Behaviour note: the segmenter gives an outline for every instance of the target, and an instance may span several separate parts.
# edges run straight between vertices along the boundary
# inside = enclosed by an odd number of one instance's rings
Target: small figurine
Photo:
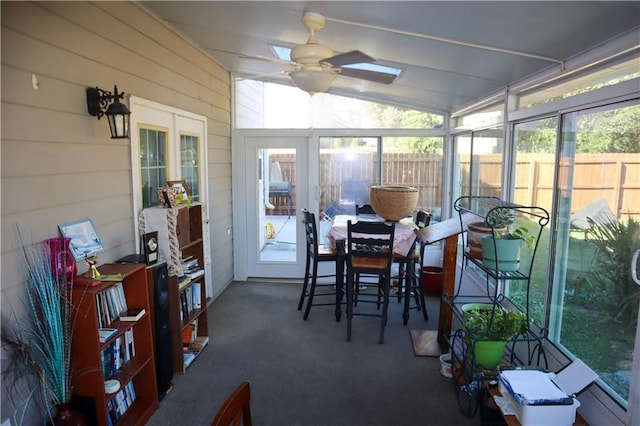
[[[97,260],[97,254],[91,255],[93,256],[86,255],[84,260],[89,266],[89,268],[85,274],[86,279],[87,278],[96,279],[101,275],[96,266]]]

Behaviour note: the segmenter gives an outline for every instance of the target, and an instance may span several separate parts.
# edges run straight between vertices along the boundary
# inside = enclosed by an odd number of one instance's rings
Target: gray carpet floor
[[[438,357],[415,357],[409,329],[437,329],[438,307],[436,297],[428,297],[430,321],[424,321],[420,312],[412,310],[408,325],[403,325],[401,304],[392,299],[384,344],[378,344],[379,318],[354,317],[352,342],[346,342],[346,317],[336,323],[332,307],[313,307],[309,319],[305,322],[297,308],[300,285],[289,283],[237,282],[229,286],[214,302],[208,311],[210,343],[184,374],[174,376],[174,388],[161,402],[148,425],[209,425],[226,396],[243,380],[251,382],[251,410],[254,424],[258,426],[311,426],[348,425],[353,426],[454,425],[479,424],[479,418],[467,419],[460,413],[451,383],[440,376]]]

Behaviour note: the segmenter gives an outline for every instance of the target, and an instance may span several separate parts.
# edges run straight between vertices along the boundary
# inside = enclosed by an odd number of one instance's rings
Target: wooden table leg
[[[457,265],[457,257],[458,235],[453,235],[445,239],[443,270],[443,292],[452,295],[455,293],[455,281]],[[440,303],[438,329],[437,342],[448,351],[448,343],[445,336],[451,333],[452,312],[448,305],[441,299]]]

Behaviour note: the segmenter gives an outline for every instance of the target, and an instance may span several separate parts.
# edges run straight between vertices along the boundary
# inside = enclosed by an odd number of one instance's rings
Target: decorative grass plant
[[[46,418],[51,416],[52,409],[57,405],[69,403],[71,395],[71,351],[74,317],[71,295],[72,283],[68,283],[65,274],[58,275],[52,268],[52,254],[48,244],[44,242],[27,244],[19,230],[26,279],[25,284],[26,298],[23,302],[28,316],[18,319],[15,314],[10,322],[3,318],[1,334],[2,345],[7,358],[3,363],[3,379],[5,388],[17,407],[15,419],[18,424],[22,424],[30,406],[35,406]],[[25,397],[23,401],[15,401],[20,397]]]

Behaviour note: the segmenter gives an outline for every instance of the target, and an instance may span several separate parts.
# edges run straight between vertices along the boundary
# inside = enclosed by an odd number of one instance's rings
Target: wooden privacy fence
[[[599,198],[604,198],[618,218],[629,217],[640,217],[640,154],[577,154],[572,168],[561,169],[560,185],[567,181],[569,174],[573,173],[572,213]],[[436,154],[406,154],[392,153],[383,155],[382,183],[392,185],[407,185],[417,187],[419,192],[418,208],[432,210],[440,207],[442,196],[441,186],[443,157]],[[358,154],[348,158],[343,154],[327,154],[320,155],[319,173],[321,196],[319,208],[323,209],[342,198],[341,189],[345,181],[365,181],[370,185],[376,182],[377,161],[374,154]],[[555,190],[554,183],[555,157],[551,154],[519,154],[516,159],[515,202],[526,205],[551,206]],[[469,180],[471,157],[463,155],[459,157],[461,193],[469,193],[468,182],[473,182],[473,194],[501,196],[502,154],[486,154],[474,156],[475,170],[479,170],[479,177]],[[295,154],[274,154],[269,157],[269,170],[272,162],[279,161],[283,172],[292,181],[293,203],[296,206],[296,174],[303,171],[295,171]],[[286,214],[286,199],[274,199],[278,214]]]

